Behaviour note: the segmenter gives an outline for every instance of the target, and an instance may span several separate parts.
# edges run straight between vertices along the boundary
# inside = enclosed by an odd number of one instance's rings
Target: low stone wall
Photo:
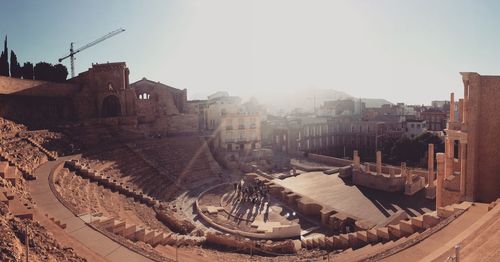
[[[404,191],[405,183],[405,178],[399,174],[392,177],[386,174],[378,175],[374,174],[370,172],[357,171],[353,171],[352,177],[354,184],[359,185],[366,187],[384,191],[391,192],[400,192]]]
[[[297,252],[296,247],[292,240],[281,241],[277,242],[265,243],[260,243],[250,240],[243,240],[235,236],[228,236],[220,233],[208,232],[206,235],[206,243],[226,247],[237,249],[238,251],[248,253],[258,253],[258,252],[266,254],[277,255],[292,254]]]
[[[324,155],[314,154],[309,153],[308,155],[308,159],[321,163],[338,167],[342,167],[347,166],[353,164],[353,161],[351,160],[344,159],[327,156]]]
[[[200,194],[195,202],[195,206],[196,210],[201,217],[208,223],[213,227],[222,231],[241,236],[257,239],[282,239],[298,237],[300,236],[300,225],[298,228],[294,225],[287,227],[277,228],[273,228],[272,232],[261,233],[257,233],[249,232],[238,230],[228,228],[217,223],[213,221],[210,217],[205,214],[199,204],[199,200],[208,192],[218,187],[230,185],[229,183],[224,183],[210,188],[204,191]]]
[[[187,234],[193,231],[196,227],[189,221],[188,220],[179,218],[175,213],[175,212],[168,210],[164,210],[155,207],[154,209],[157,215],[157,219],[174,231],[178,233],[185,234]]]
[[[78,86],[67,82],[63,83],[59,83],[46,81],[34,80],[20,79],[12,77],[8,77],[0,76],[0,94],[3,95],[30,96],[55,97],[62,97],[71,95],[78,92]]]

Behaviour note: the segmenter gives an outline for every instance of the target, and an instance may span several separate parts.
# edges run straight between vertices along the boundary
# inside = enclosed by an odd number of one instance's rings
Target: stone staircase
[[[8,208],[10,214],[16,217],[28,219],[33,219],[33,207],[29,204],[23,202],[16,198],[15,194],[7,187],[0,186],[0,202],[3,202]],[[18,175],[18,171],[15,167],[9,166],[7,162],[0,162],[0,176],[9,182],[13,186],[15,186],[17,182],[15,181],[19,178]]]
[[[42,152],[48,156],[49,160],[56,160],[57,158],[57,156],[55,152],[52,152],[48,150],[31,138],[27,137],[26,140],[27,141],[31,144],[36,147]]]
[[[443,220],[451,216],[455,215],[460,211],[465,211],[471,206],[472,202],[463,202],[460,204],[455,204],[439,208],[435,211],[424,214],[416,217],[412,217],[407,220],[402,220],[395,224],[351,233],[336,235],[331,237],[327,237],[321,234],[316,234],[312,236],[301,239],[302,247],[308,249],[314,249],[319,248],[329,250],[353,250],[363,248],[370,249],[370,246],[385,245],[402,241],[407,238],[417,236],[421,233],[433,227]]]
[[[154,247],[158,245],[198,246],[203,244],[206,239],[204,236],[195,236],[183,235],[175,233],[156,230],[140,225],[131,224],[119,219],[111,217],[96,217],[98,218],[93,218],[91,224],[95,226],[106,230],[112,233],[123,237],[132,241],[141,241]]]

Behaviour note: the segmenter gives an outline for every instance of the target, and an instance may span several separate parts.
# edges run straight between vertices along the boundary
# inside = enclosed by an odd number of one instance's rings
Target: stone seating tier
[[[1,158],[7,161],[18,169],[28,178],[33,178],[32,174],[34,170],[40,165],[48,161],[47,155],[43,153],[40,149],[32,145],[28,142],[20,138],[16,137],[7,137],[9,138],[2,137],[0,140],[0,154]]]
[[[412,217],[408,219],[399,221],[399,223],[367,230],[327,237],[321,234],[317,234],[313,236],[301,239],[302,247],[309,249],[322,248],[329,250],[335,249],[346,250],[351,248],[356,249],[377,244],[385,245],[403,241],[410,236],[414,237],[435,226],[441,221],[449,217],[457,214],[458,212],[467,210],[471,206],[472,202],[463,202],[460,204],[455,204],[441,208],[436,211],[430,212],[417,217]]]
[[[154,247],[158,245],[168,245],[191,246],[200,246],[205,242],[206,238],[203,236],[195,236],[185,235],[157,230],[153,230],[142,225],[138,225],[127,223],[125,221],[114,218],[102,217],[93,219],[92,224],[100,228],[102,228],[110,232],[121,236],[132,241],[140,241],[149,244]]]

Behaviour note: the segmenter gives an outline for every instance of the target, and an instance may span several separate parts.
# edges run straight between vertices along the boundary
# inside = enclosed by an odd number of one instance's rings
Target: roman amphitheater
[[[428,169],[412,169],[403,163],[399,166],[384,165],[379,151],[375,163],[364,162],[355,150],[349,160],[313,154],[292,158],[278,158],[265,149],[241,150],[244,156],[230,166],[216,153],[214,135],[201,133],[198,126],[200,114],[187,100],[187,92],[145,79],[129,84],[126,63],[95,64],[87,71],[63,83],[56,83],[0,77],[0,211],[0,257],[2,261],[23,261],[28,253],[31,261],[328,261],[363,261],[367,260],[408,261],[446,261],[458,255],[462,261],[494,261],[500,259],[500,220],[498,158],[500,114],[495,105],[500,98],[500,77],[482,76],[476,73],[462,73],[465,97],[459,100],[458,116],[452,112],[446,129],[446,152],[434,154],[433,146],[429,145]]]

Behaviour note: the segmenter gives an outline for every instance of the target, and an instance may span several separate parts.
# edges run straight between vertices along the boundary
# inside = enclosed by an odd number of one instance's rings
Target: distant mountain
[[[296,108],[300,108],[305,111],[313,111],[315,106],[318,108],[326,101],[336,100],[340,99],[353,98],[352,96],[344,92],[328,89],[311,88],[307,89],[304,89],[293,92],[285,92],[281,91],[279,94],[275,94],[270,91],[264,96],[257,97],[259,101],[265,105],[269,110],[269,112],[278,112],[280,111],[289,112]]]
[[[368,108],[375,108],[380,107],[385,104],[390,104],[392,105],[393,103],[389,101],[384,99],[366,98],[361,98],[361,101],[365,103],[365,107]]]

